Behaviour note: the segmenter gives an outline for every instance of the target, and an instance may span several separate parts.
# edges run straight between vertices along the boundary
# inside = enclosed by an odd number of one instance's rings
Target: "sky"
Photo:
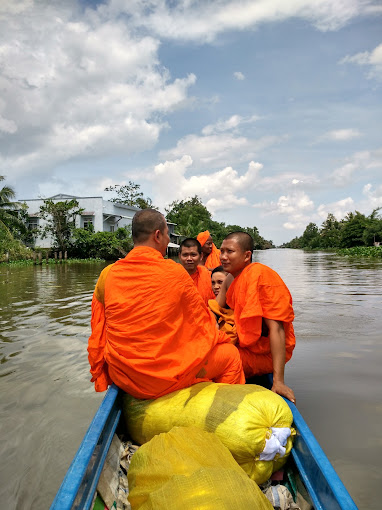
[[[0,174],[6,177],[4,184],[14,187],[17,200],[48,198],[57,194],[114,197],[105,187],[134,181],[162,212],[175,200],[185,200],[197,194],[216,221],[258,228],[261,236],[279,245],[301,235],[310,221],[320,226],[330,212],[339,220],[355,209],[367,215],[382,204],[382,0],[123,0],[89,1],[81,0],[0,0]]]

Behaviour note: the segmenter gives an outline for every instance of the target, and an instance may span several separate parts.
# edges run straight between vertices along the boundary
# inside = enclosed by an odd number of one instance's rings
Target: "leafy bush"
[[[337,254],[346,256],[363,257],[382,258],[382,246],[376,247],[378,246],[364,247],[358,246],[356,247],[340,249],[336,251]]]
[[[17,260],[28,259],[32,257],[32,251],[28,248],[19,240],[15,239],[4,230],[0,229],[0,262],[4,262],[6,259],[6,255],[8,252],[10,260]]]
[[[132,249],[133,245],[131,237],[130,230],[125,228],[120,228],[115,232],[94,232],[84,229],[75,229],[73,233],[73,237],[69,252],[70,257],[85,258],[99,258],[107,260],[115,260],[126,255]]]

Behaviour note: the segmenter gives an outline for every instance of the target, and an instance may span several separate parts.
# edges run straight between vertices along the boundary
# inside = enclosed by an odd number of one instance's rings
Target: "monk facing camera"
[[[211,275],[211,279],[212,291],[216,297],[219,293],[221,288],[226,278],[228,273],[224,270],[223,266],[219,266],[212,270]]]
[[[213,242],[212,236],[208,230],[202,232],[198,234],[197,238],[202,248],[202,252],[201,265],[204,265],[207,269],[211,270],[220,265],[220,252],[217,248]]]
[[[225,280],[216,299],[219,305],[223,308],[227,305],[234,310],[234,320],[237,330],[238,339],[236,345],[240,353],[246,378],[256,375],[273,373],[273,391],[295,402],[295,397],[292,389],[287,386],[284,381],[285,363],[290,360],[295,346],[295,338],[293,324],[294,315],[291,296],[287,287],[281,278],[274,270],[260,263],[252,262],[254,246],[252,237],[244,232],[233,232],[222,241],[220,258],[222,266],[229,275]]]
[[[231,345],[229,337],[217,329],[213,318],[192,280],[182,266],[172,260],[164,259],[169,239],[167,223],[163,215],[154,209],[145,209],[136,213],[132,222],[132,234],[134,247],[124,258],[106,267],[100,275],[93,295],[91,327],[92,331],[88,344],[90,370],[96,391],[104,391],[113,382],[119,387],[136,398],[152,399],[203,381],[212,381],[232,384],[245,382],[240,355],[235,346]]]
[[[211,287],[211,272],[205,267],[200,264],[202,256],[202,248],[199,242],[194,238],[188,238],[183,240],[179,249],[179,260],[181,264],[186,270],[194,283],[194,284],[201,295],[205,303],[208,304],[208,300],[214,297]]]

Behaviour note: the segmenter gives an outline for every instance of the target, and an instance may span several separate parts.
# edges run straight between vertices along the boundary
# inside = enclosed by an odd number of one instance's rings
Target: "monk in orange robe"
[[[204,266],[200,265],[200,261],[202,256],[202,248],[198,240],[194,238],[188,238],[183,240],[179,249],[179,260],[181,264],[187,271],[206,304],[208,304],[208,300],[214,298],[214,294],[212,290],[211,279],[211,272]]]
[[[220,265],[220,250],[214,245],[211,234],[208,230],[198,234],[197,239],[200,243],[202,247],[202,254],[203,256],[201,260],[201,264],[205,266],[207,269],[211,270]]]
[[[112,382],[136,398],[152,399],[199,382],[211,380],[216,382],[235,383],[245,383],[239,352],[226,335],[218,331],[214,320],[193,283],[182,266],[171,260],[164,259],[169,238],[167,225],[164,216],[156,210],[145,209],[135,214],[132,224],[134,247],[126,257],[107,267],[102,271],[93,296],[91,325],[92,331],[88,344],[90,370],[96,391],[104,391]]]
[[[221,260],[223,268],[230,274],[224,282],[217,298],[219,305],[224,307],[226,302],[229,307],[234,309],[234,316],[238,337],[237,346],[241,356],[246,377],[269,373],[273,373],[273,391],[295,402],[294,391],[285,384],[284,377],[285,364],[291,358],[295,345],[295,337],[292,323],[294,316],[290,292],[281,278],[274,270],[262,264],[252,262],[252,255],[254,247],[252,238],[246,232],[235,232],[228,235],[224,240],[221,246]]]
[[[211,278],[212,290],[214,295],[214,299],[211,299],[207,302],[209,307],[216,317],[218,329],[224,331],[230,338],[232,343],[236,346],[237,340],[237,333],[234,321],[234,311],[229,308],[224,308],[219,305],[216,299],[225,280],[228,274],[221,265],[211,271]]]

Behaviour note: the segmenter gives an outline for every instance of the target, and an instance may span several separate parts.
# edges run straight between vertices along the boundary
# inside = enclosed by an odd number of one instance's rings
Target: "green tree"
[[[329,213],[326,220],[322,224],[320,231],[320,247],[325,249],[326,248],[336,248],[340,246],[341,236],[340,223],[335,217],[332,213]]]
[[[76,217],[82,213],[84,209],[79,208],[79,204],[77,200],[73,199],[64,201],[54,202],[50,199],[44,200],[44,205],[40,206],[40,217],[46,220],[47,224],[39,229],[42,238],[50,236],[52,237],[54,243],[53,247],[63,252],[67,250],[70,246],[70,242],[75,226]]]
[[[363,241],[366,246],[372,246],[375,241],[382,242],[382,216],[378,213],[382,208],[382,206],[373,210],[371,214],[367,218],[367,223],[364,231],[362,237]]]
[[[227,225],[223,222],[219,222],[212,220],[211,214],[198,196],[196,195],[188,200],[177,200],[171,203],[166,210],[166,216],[167,220],[176,224],[177,233],[183,236],[190,237],[196,237],[202,231],[209,230],[216,246],[219,248],[223,240],[229,233],[236,231],[244,231],[251,235],[254,239],[255,249],[265,249],[274,247],[272,241],[267,241],[260,236],[257,226],[244,228],[238,225],[231,224]]]
[[[265,240],[260,234],[258,229],[255,225],[254,227],[247,227],[243,230],[253,237],[255,249],[261,250],[266,249],[274,248],[274,246],[273,242],[269,240]]]
[[[202,203],[199,197],[195,195],[191,199],[172,202],[165,210],[167,220],[177,224],[177,232],[181,235],[188,237],[196,237],[199,232],[210,229],[211,223],[211,214]]]
[[[147,197],[144,197],[143,193],[140,190],[140,185],[133,182],[134,181],[129,181],[127,185],[115,185],[105,188],[105,191],[111,191],[116,192],[117,196],[110,199],[111,202],[122,204],[135,207],[142,209],[148,208],[152,208],[157,209],[153,204],[151,198]]]
[[[5,230],[6,234],[13,238],[13,232],[18,230],[24,232],[26,231],[26,226],[20,219],[18,215],[18,211],[21,207],[20,203],[12,201],[13,198],[15,198],[15,193],[12,187],[8,186],[3,186],[0,190],[0,229]],[[0,176],[0,182],[4,180],[4,176]]]
[[[71,256],[79,258],[102,258],[108,260],[115,260],[125,255],[131,250],[133,246],[130,227],[116,229],[116,232],[96,232],[86,229],[78,228],[73,231],[72,240],[70,251]]]
[[[301,241],[301,237],[295,237],[290,241],[282,244],[281,247],[284,248],[300,249],[302,248]]]
[[[219,249],[221,245],[221,244],[223,240],[228,234],[230,231],[228,226],[226,226],[224,222],[219,222],[212,220],[211,219],[210,224],[210,225],[208,229],[210,232],[214,241],[214,243]]]
[[[340,247],[344,248],[348,248],[356,246],[363,246],[365,243],[363,237],[363,235],[368,223],[367,218],[361,213],[355,210],[355,213],[351,212],[341,221],[341,232]]]
[[[304,248],[314,249],[319,247],[320,241],[319,231],[317,225],[312,222],[307,225],[307,226],[302,236],[301,237],[301,247]]]

